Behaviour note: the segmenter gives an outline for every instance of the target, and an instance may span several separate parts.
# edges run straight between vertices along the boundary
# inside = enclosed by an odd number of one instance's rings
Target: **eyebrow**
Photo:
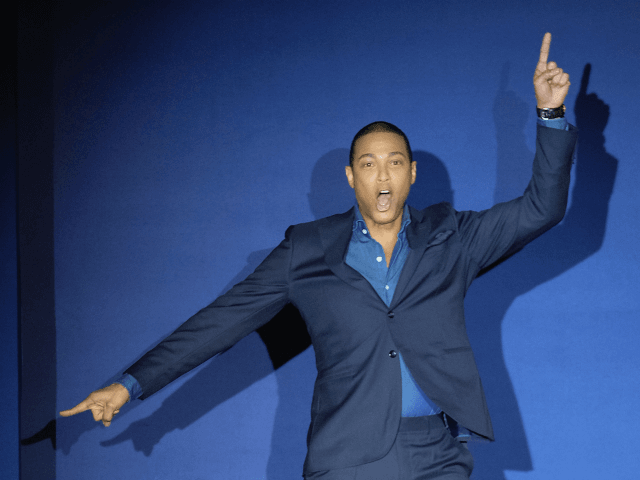
[[[377,157],[373,154],[371,153],[367,153],[362,155],[356,160],[360,160],[366,157],[372,158],[376,158]],[[407,158],[405,154],[401,152],[397,151],[398,152],[390,152],[387,156],[387,157],[391,157],[397,155],[401,155],[406,158]]]

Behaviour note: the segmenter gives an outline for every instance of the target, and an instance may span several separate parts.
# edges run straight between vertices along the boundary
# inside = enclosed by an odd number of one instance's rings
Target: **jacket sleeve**
[[[292,249],[290,235],[293,227],[289,227],[283,240],[256,269],[252,274],[190,318],[156,346],[144,355],[124,372],[133,376],[141,386],[143,393],[139,398],[143,399],[151,395],[178,377],[212,357],[228,349],[245,336],[269,321],[274,316],[288,303],[289,283],[289,272]]]
[[[537,125],[536,151],[534,159],[532,177],[523,195],[511,201],[498,204],[491,208],[480,212],[456,212],[458,229],[464,246],[476,268],[471,270],[474,276],[479,271],[510,255],[561,221],[567,206],[572,158],[577,136],[577,129],[571,125],[567,131]]]

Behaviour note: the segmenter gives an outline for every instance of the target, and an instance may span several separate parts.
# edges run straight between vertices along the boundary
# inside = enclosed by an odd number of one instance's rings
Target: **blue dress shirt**
[[[406,227],[411,221],[406,204],[403,213],[401,226],[388,268],[382,246],[376,240],[372,238],[365,222],[357,206],[351,239],[349,244],[345,262],[364,277],[372,286],[386,305],[390,306],[400,275],[410,249],[406,236]],[[402,356],[402,352],[399,353],[402,382],[402,417],[426,416],[439,413],[441,409],[420,389],[406,365]]]

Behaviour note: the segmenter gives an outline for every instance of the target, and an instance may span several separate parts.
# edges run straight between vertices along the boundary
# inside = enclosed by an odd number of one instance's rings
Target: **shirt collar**
[[[355,217],[352,230],[357,239],[362,242],[367,242],[371,237],[365,221],[359,209],[359,207],[356,202],[355,209]],[[405,203],[403,211],[401,227],[397,238],[402,240],[406,238],[406,227],[411,221],[408,207]]]

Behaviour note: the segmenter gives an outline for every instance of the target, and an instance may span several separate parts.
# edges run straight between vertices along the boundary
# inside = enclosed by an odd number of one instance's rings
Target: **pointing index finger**
[[[543,38],[542,45],[540,51],[540,58],[539,56],[538,66],[542,65],[546,66],[548,59],[549,52],[551,40],[551,35],[548,31]]]
[[[84,401],[74,407],[70,409],[66,410],[60,412],[60,415],[64,417],[72,416],[85,411],[89,409],[89,402],[86,401],[88,400],[84,400]]]

